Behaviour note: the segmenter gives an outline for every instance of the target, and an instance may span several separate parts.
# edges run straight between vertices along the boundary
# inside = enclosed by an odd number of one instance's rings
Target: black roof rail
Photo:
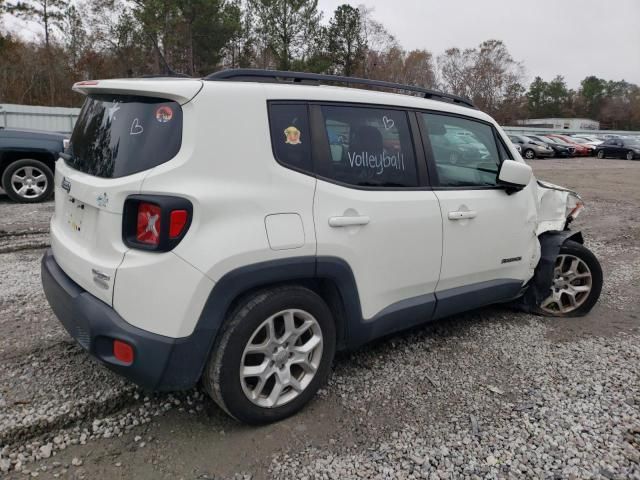
[[[154,78],[194,78],[190,76],[190,75],[182,73],[172,71],[166,74],[149,74],[141,75],[139,78],[149,79]]]
[[[294,83],[317,84],[324,82],[331,82],[355,85],[364,85],[420,93],[424,98],[448,102],[476,109],[472,101],[467,98],[421,87],[378,80],[322,74],[273,70],[249,69],[228,69],[219,71],[204,77],[204,80],[213,81],[237,81],[260,82],[273,82],[290,81]]]

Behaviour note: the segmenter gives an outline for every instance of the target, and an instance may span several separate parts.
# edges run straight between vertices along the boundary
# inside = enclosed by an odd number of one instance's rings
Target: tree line
[[[192,76],[202,76],[223,68],[261,68],[303,71],[363,77],[437,89],[468,97],[503,124],[514,124],[518,119],[555,116],[583,116],[598,120],[607,128],[640,130],[640,88],[626,81],[610,81],[591,76],[584,79],[577,90],[569,89],[561,75],[548,81],[538,77],[526,88],[524,65],[513,58],[502,40],[488,40],[473,48],[451,48],[436,56],[427,49],[406,50],[366,6],[341,5],[326,19],[318,8],[318,0],[0,0],[0,12],[37,24],[43,34],[36,40],[26,40],[24,36],[0,29],[0,102],[41,105],[76,106],[83,100],[69,89],[72,83],[83,79],[125,77],[167,73],[168,69]]]

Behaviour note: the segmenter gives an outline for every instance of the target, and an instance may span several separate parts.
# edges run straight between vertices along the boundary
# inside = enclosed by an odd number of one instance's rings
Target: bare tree
[[[413,50],[404,55],[403,75],[402,82],[407,84],[429,88],[434,88],[436,85],[436,77],[435,68],[433,60],[433,56],[428,50]]]
[[[447,49],[444,54],[438,57],[438,63],[442,85],[442,88],[451,93],[471,98],[479,107],[492,113],[497,111],[507,92],[512,89],[514,84],[520,84],[524,75],[523,66],[512,58],[503,42],[498,40],[488,40],[483,42],[476,48],[461,50],[457,48]]]

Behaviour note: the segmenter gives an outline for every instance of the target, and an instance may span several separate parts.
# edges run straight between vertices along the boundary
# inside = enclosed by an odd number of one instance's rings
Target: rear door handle
[[[366,225],[370,222],[370,218],[367,216],[338,216],[334,217],[330,217],[328,221],[330,227],[360,226]]]
[[[451,221],[452,220],[471,219],[476,217],[477,213],[476,211],[453,211],[448,213],[448,217]]]

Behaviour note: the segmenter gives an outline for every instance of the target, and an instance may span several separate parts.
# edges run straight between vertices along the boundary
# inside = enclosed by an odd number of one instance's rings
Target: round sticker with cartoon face
[[[302,133],[294,126],[290,126],[284,130],[284,132],[286,139],[285,143],[292,145],[297,145],[302,143],[300,139]]]
[[[173,113],[172,109],[168,106],[161,106],[156,110],[155,114],[156,120],[161,123],[165,123],[169,122],[172,118],[173,117]]]

